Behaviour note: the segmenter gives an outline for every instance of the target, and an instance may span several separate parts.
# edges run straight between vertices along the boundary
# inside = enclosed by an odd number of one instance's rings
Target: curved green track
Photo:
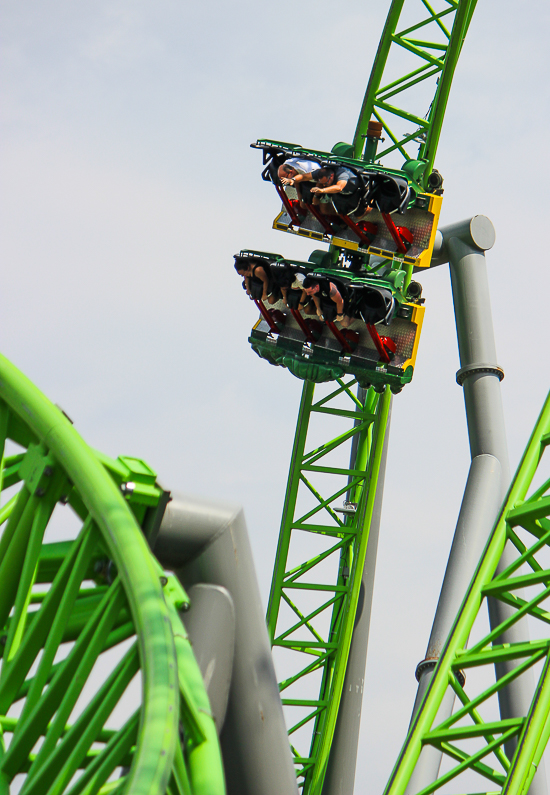
[[[550,595],[550,483],[547,448],[550,444],[550,393],[546,400],[480,561],[442,651],[425,696],[415,716],[384,795],[415,794],[409,783],[423,748],[431,746],[443,752],[446,761],[437,779],[415,795],[429,795],[452,783],[463,793],[479,792],[490,786],[493,795],[526,795],[536,773],[550,736],[550,642],[548,602]],[[536,684],[527,713],[506,719],[499,718],[498,696],[509,683],[520,677],[529,670],[534,671]],[[483,619],[488,597],[502,601],[514,609],[509,618],[488,632]],[[457,695],[458,703],[453,714],[441,723],[438,719],[439,707],[449,691]],[[516,667],[496,681],[491,681],[483,672],[502,661],[515,661]],[[521,627],[522,641],[502,644],[499,636],[513,623]],[[497,570],[505,548],[513,553],[512,561],[502,571]],[[511,754],[507,746],[509,740],[517,740]],[[530,626],[521,620],[530,617]],[[480,622],[482,630],[475,633]]]
[[[147,546],[145,529],[162,497],[153,472],[141,461],[122,457],[115,461],[88,448],[65,415],[10,363],[0,355],[0,785],[0,795],[14,791],[26,795],[225,795],[224,774],[218,738],[203,681],[179,614],[189,603],[178,581],[161,570]],[[437,779],[415,795],[429,795],[453,781],[461,792],[482,791],[526,795],[550,734],[550,613],[539,607],[550,594],[550,479],[528,493],[550,438],[550,406],[547,402],[504,506],[389,781],[385,795],[411,795],[409,784],[422,750],[429,745],[444,753],[447,764]],[[290,724],[291,746],[302,795],[322,795],[340,704],[372,522],[391,399],[389,387],[356,394],[356,382],[337,379],[326,393],[306,381],[300,408],[268,612],[268,630],[276,654],[285,654],[290,673],[279,685]],[[397,158],[407,178],[423,190],[439,186],[430,180],[454,71],[477,0],[392,0],[352,144],[338,144],[368,162]],[[483,602],[490,596],[517,608],[511,623],[528,615],[542,625],[540,638],[509,646],[497,644],[504,625],[468,646]],[[495,719],[498,709],[483,711],[500,690],[531,667],[538,671],[538,682],[528,714],[505,720]],[[513,672],[489,687],[475,673],[502,658],[519,661]],[[445,722],[437,724],[438,708],[451,689],[462,705]],[[516,549],[516,561],[503,572],[495,574],[505,544]],[[381,124],[382,141],[368,132],[372,118]],[[517,752],[507,755],[506,743],[517,737]],[[459,671],[469,669],[467,687]]]
[[[145,795],[157,793],[221,795],[224,791],[222,766],[216,732],[203,681],[177,610],[188,602],[180,585],[158,568],[136,518],[157,502],[160,491],[144,475],[144,464],[127,459],[111,461],[92,452],[60,410],[4,358],[0,356],[0,429],[2,505],[0,509],[0,613],[2,665],[0,672],[0,793],[9,793],[11,783],[26,795],[118,793]]]

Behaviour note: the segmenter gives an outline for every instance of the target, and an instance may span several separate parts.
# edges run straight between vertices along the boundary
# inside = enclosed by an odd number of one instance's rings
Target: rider
[[[339,166],[333,167],[324,167],[311,172],[297,175],[291,179],[281,179],[283,183],[298,187],[307,182],[313,182],[314,186],[310,188],[314,205],[320,205],[320,209],[323,214],[350,214],[358,207],[360,198],[358,181],[352,170]]]
[[[298,175],[308,174],[319,168],[320,164],[319,161],[306,158],[289,158],[278,168],[278,175],[281,180],[283,178],[291,180]]]
[[[278,176],[283,185],[289,185],[295,187],[301,208],[306,208],[306,203],[302,197],[301,188],[299,183],[295,183],[294,179],[298,176],[308,175],[319,168],[320,164],[319,161],[305,158],[290,158],[278,168]]]
[[[299,304],[299,308],[303,308],[312,300],[316,309],[316,313],[320,320],[325,320],[325,315],[328,322],[334,320],[341,323],[344,319],[344,300],[336,285],[327,278],[322,278],[307,276],[303,282],[303,288],[302,297]]]
[[[243,257],[236,254],[234,257],[235,261],[234,266],[236,271],[243,279],[243,285],[249,297],[253,300],[257,300],[268,301],[269,305],[275,303],[276,299],[273,294],[271,282],[271,276],[268,259],[257,257]]]

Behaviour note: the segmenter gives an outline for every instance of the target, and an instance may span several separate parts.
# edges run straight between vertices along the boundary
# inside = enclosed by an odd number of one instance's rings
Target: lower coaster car
[[[403,287],[405,272],[389,270],[385,276],[378,276],[361,269],[340,266],[330,267],[315,266],[315,261],[326,260],[326,252],[313,252],[308,262],[288,260],[276,254],[244,249],[235,257],[238,262],[260,262],[270,279],[271,301],[277,295],[281,298],[271,305],[261,300],[262,284],[255,285],[258,290],[256,301],[261,317],[252,330],[249,340],[256,353],[274,365],[287,367],[296,377],[317,382],[333,380],[347,373],[354,375],[362,386],[382,387],[388,383],[395,393],[412,379],[424,313],[421,285],[415,282]],[[302,286],[307,275],[320,289],[311,295],[309,305],[300,311],[304,297]],[[344,327],[335,319],[343,308],[339,300],[343,301]],[[279,281],[287,287],[285,297],[277,286]],[[323,322],[307,312],[323,315]],[[334,287],[339,297],[332,297]]]
[[[340,378],[348,374],[353,375],[363,387],[382,388],[387,383],[394,392],[399,392],[412,378],[425,307],[412,304],[401,304],[388,325],[377,325],[376,329],[384,332],[379,338],[388,354],[389,361],[381,361],[381,356],[364,321],[355,319],[352,324],[353,328],[339,330],[341,336],[347,343],[350,350],[345,350],[343,345],[334,335],[328,325],[304,318],[306,324],[316,324],[316,333],[321,332],[313,341],[307,341],[301,328],[287,308],[283,306],[281,310],[287,317],[284,327],[278,334],[273,334],[265,320],[261,319],[253,327],[249,339],[252,349],[261,357],[275,365],[285,367],[298,378],[319,383]]]

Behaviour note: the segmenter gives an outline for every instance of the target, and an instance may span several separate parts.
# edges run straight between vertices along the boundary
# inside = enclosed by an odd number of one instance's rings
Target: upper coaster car
[[[436,233],[442,198],[434,193],[425,193],[407,172],[407,163],[402,170],[396,170],[344,156],[341,152],[346,146],[336,145],[337,152],[326,152],[305,148],[298,145],[264,139],[260,139],[251,147],[263,150],[263,179],[273,183],[284,206],[273,222],[273,228],[321,241],[325,240],[338,247],[364,255],[372,255],[392,260],[399,259],[407,269],[429,267]],[[279,172],[286,163],[311,168],[311,172],[318,169],[343,170],[352,175],[349,179],[351,189],[346,191],[345,201],[336,193],[331,194],[331,214],[323,213],[320,206],[313,203],[309,190],[299,197],[295,186],[284,185]],[[309,179],[300,183],[300,187],[313,184]]]

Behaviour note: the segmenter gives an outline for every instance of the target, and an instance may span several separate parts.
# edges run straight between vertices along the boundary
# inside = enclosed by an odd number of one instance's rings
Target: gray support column
[[[444,242],[449,258],[461,369],[457,372],[457,382],[463,386],[471,454],[472,458],[482,454],[490,454],[499,459],[502,469],[502,499],[505,495],[510,481],[509,461],[500,389],[500,381],[505,375],[497,363],[487,272],[484,251],[480,249],[471,233],[471,226],[475,223],[484,230],[485,247],[489,249],[494,241],[494,233],[491,241],[490,231],[493,227],[488,218],[478,216],[473,219],[442,230]]]
[[[187,591],[191,605],[190,609],[181,615],[206,687],[211,709],[215,720],[219,735],[224,725],[233,669],[235,638],[235,613],[233,601],[228,591],[221,586],[201,583],[192,587]]]
[[[470,446],[472,456],[487,453],[495,455],[500,461],[503,473],[503,499],[508,488],[510,477],[508,454],[500,389],[500,382],[504,374],[497,364],[486,266],[484,254],[480,251],[470,233],[470,221],[442,230],[444,243],[449,254],[461,368],[457,374],[457,382],[463,386]],[[534,687],[532,671],[528,671],[498,694],[502,718],[509,718],[527,714]],[[515,613],[514,609],[495,599],[488,599],[490,626],[495,627]],[[499,643],[519,643],[528,637],[527,621],[515,624],[498,638]],[[545,776],[538,774],[529,792],[546,792]],[[499,678],[514,668],[517,664],[512,661],[495,666]],[[514,557],[505,549],[497,571],[501,571],[509,565]],[[511,758],[517,742],[515,737],[506,746],[507,755]],[[488,237],[490,221],[480,215]]]
[[[220,735],[228,795],[297,795],[297,784],[260,597],[243,511],[237,506],[175,494],[166,511],[153,551],[164,567],[174,571],[186,588],[204,584],[220,585],[230,594],[235,610],[235,644],[233,668],[224,725]]]
[[[443,643],[448,633],[508,487],[510,478],[508,455],[500,390],[500,381],[504,374],[497,362],[484,251],[491,248],[495,239],[494,227],[486,216],[476,216],[471,219],[438,230],[432,265],[450,262],[453,296],[461,367],[457,374],[457,383],[463,385],[472,463],[425,660],[416,668],[419,685],[413,715],[419,707]],[[500,695],[500,710],[503,718],[526,714],[533,690],[533,682],[528,673],[513,683]],[[434,749],[422,753],[407,791],[416,792],[437,777],[441,755]],[[496,626],[514,611],[496,600],[490,600],[489,613],[491,626]],[[500,642],[516,642],[527,637],[526,626],[515,625],[501,637]],[[546,788],[545,775],[539,773],[531,787],[531,795],[544,795]],[[454,700],[452,693],[441,705],[437,721],[443,720],[452,712]],[[495,667],[499,678],[514,666],[513,662]],[[506,749],[510,756],[516,744],[514,740]],[[508,564],[504,558],[501,567]]]
[[[326,795],[353,795],[364,685],[366,662],[378,543],[383,497],[383,490],[388,447],[391,405],[388,420],[381,461],[378,490],[375,499],[357,613],[347,666],[339,712],[322,793]],[[353,466],[355,450],[353,448],[351,465]]]
[[[417,666],[416,676],[419,683],[412,716],[417,712],[428,686],[445,640],[449,632],[474,572],[501,504],[502,479],[500,462],[492,455],[479,455],[472,460],[447,566],[425,657]],[[422,751],[407,789],[407,793],[415,793],[437,778],[441,761],[441,752],[428,745]],[[441,722],[452,713],[454,702],[454,693],[449,689],[441,706],[435,723]]]

